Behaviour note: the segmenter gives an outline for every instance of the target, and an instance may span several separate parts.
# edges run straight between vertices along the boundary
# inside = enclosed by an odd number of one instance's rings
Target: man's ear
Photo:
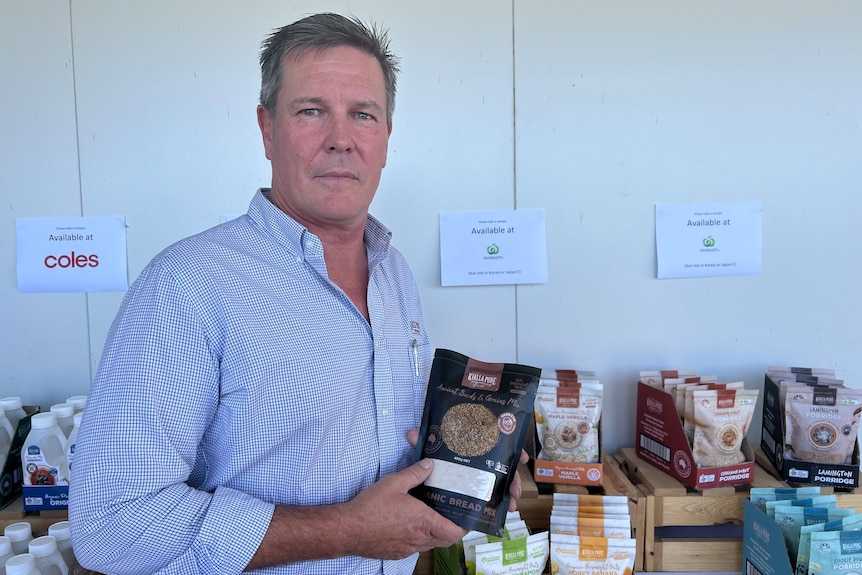
[[[257,105],[257,117],[265,151],[266,159],[271,160],[270,152],[272,141],[272,120],[270,115],[263,105]]]

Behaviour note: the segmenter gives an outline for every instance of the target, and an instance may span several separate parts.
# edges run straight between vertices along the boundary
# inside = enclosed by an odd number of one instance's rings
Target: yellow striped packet
[[[586,518],[575,516],[566,516],[552,515],[550,521],[550,533],[557,534],[611,538],[631,538],[632,534],[629,515],[622,518]]]

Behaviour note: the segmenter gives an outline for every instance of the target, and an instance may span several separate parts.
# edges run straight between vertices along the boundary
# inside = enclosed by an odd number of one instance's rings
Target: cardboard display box
[[[778,524],[746,498],[744,506],[742,573],[767,575],[792,574],[793,570],[785,544],[785,539]]]
[[[753,452],[746,438],[742,442],[742,451],[746,458],[745,462],[734,465],[718,467],[699,467],[695,465],[691,449],[686,438],[682,424],[672,397],[668,392],[638,381],[636,435],[636,452],[639,457],[674,477],[687,486],[698,489],[748,484],[754,480],[755,465]]]
[[[806,484],[851,489],[859,487],[860,455],[858,439],[855,446],[853,456],[853,464],[847,465],[815,463],[784,458],[785,419],[780,401],[779,386],[766,374],[764,381],[764,399],[762,403],[762,425],[761,446],[766,456],[775,468],[778,474],[784,481],[794,484]]]
[[[68,485],[52,486],[33,486],[25,485],[23,488],[23,507],[25,511],[64,511],[68,509]]]
[[[12,439],[9,453],[0,455],[3,462],[2,473],[0,477],[0,509],[4,508],[22,494],[23,476],[21,454],[21,449],[31,426],[31,416],[41,409],[37,406],[23,406],[27,416],[18,422],[15,435]]]

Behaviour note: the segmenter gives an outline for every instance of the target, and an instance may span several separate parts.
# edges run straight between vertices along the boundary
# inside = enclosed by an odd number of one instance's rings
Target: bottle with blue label
[[[68,465],[66,453],[66,437],[57,424],[56,415],[51,412],[35,413],[31,418],[31,431],[27,436],[21,451],[24,485],[51,486],[68,485]]]

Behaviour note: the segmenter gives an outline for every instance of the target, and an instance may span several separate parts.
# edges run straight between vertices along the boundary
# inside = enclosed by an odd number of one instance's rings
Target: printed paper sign
[[[761,274],[762,262],[762,208],[760,200],[743,202],[668,204],[657,204],[655,210],[657,259],[658,263],[658,278],[671,278],[756,275]]]
[[[544,210],[527,210],[440,212],[441,282],[443,286],[548,283],[548,272]]]
[[[17,218],[17,273],[19,290],[23,292],[77,292],[124,291],[128,288],[127,271],[125,217],[121,216],[101,217],[35,218]]]

